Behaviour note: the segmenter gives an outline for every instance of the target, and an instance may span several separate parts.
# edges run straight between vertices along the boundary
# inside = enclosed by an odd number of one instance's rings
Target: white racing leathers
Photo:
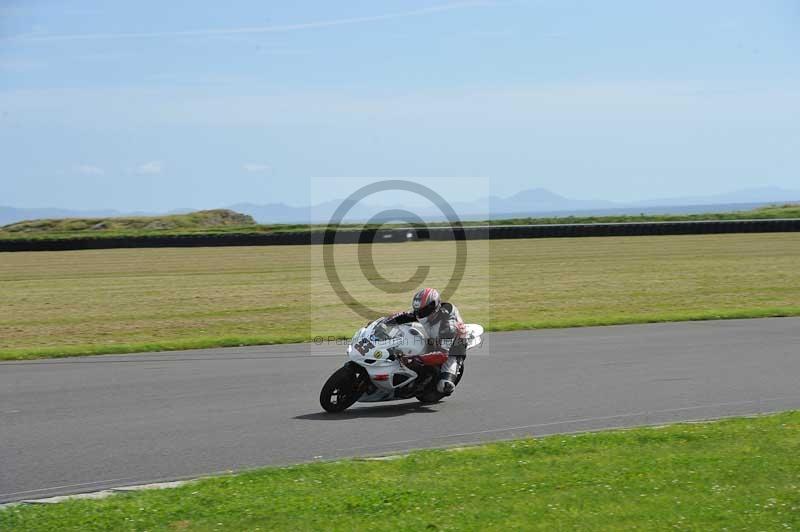
[[[450,303],[443,302],[439,310],[425,318],[417,319],[413,313],[397,313],[389,319],[399,324],[418,321],[425,329],[432,344],[427,350],[432,351],[440,350],[448,353],[448,360],[441,366],[440,379],[437,388],[440,393],[452,393],[455,387],[454,381],[458,372],[458,364],[463,363],[466,353],[466,344],[463,337],[464,324],[459,311],[456,306]]]

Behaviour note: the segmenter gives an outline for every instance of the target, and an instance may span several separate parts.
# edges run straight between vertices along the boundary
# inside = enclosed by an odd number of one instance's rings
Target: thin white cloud
[[[243,165],[243,169],[247,172],[254,173],[269,173],[272,169],[270,165],[259,163],[247,163]]]
[[[5,70],[17,72],[25,72],[35,70],[40,70],[47,67],[46,63],[26,60],[0,59],[0,70]]]
[[[159,161],[152,161],[142,164],[136,168],[136,173],[143,175],[149,175],[160,174],[163,170],[163,164]]]
[[[285,32],[332,27],[420,16],[434,13],[481,6],[494,5],[493,1],[476,0],[470,1],[455,2],[402,12],[308,22],[295,24],[213,29],[206,29],[154,32],[68,34],[54,35],[29,34],[6,37],[0,41],[37,42],[54,42],[86,40],[133,39],[169,37],[217,36],[223,35],[272,33]]]
[[[241,126],[274,127],[341,123],[353,127],[370,126],[403,127],[421,120],[443,127],[465,127],[475,123],[525,126],[542,121],[559,128],[573,124],[673,123],[683,120],[705,122],[712,121],[791,124],[785,109],[796,109],[800,100],[800,84],[790,83],[779,86],[760,81],[738,83],[733,91],[729,83],[700,81],[696,82],[638,82],[589,83],[577,82],[482,88],[434,89],[378,94],[357,90],[334,90],[327,89],[287,90],[258,86],[246,92],[218,93],[201,88],[161,88],[27,89],[0,91],[4,111],[17,120],[42,127],[86,125],[96,127],[100,124],[110,127],[122,124],[139,127],[184,126]],[[270,163],[256,158],[235,161],[233,171],[241,171],[243,163]],[[133,164],[128,172],[136,172]]]
[[[98,166],[86,164],[82,164],[74,167],[74,171],[84,175],[91,176],[100,176],[105,174],[104,170]]]

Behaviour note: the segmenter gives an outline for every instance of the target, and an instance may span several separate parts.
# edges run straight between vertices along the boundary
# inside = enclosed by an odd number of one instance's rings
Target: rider
[[[447,360],[441,367],[437,389],[440,393],[451,394],[455,388],[455,380],[458,369],[458,364],[466,356],[466,344],[464,340],[464,323],[456,306],[451,303],[441,301],[439,292],[433,288],[424,288],[416,292],[412,301],[412,311],[396,313],[390,317],[389,321],[399,324],[417,321],[424,327],[430,339],[434,342],[434,346],[448,354]]]

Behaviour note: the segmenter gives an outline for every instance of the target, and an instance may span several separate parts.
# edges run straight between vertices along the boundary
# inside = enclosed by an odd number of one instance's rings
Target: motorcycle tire
[[[320,404],[324,410],[330,413],[336,413],[341,412],[353,405],[361,396],[363,392],[360,389],[360,379],[358,374],[349,364],[335,371],[325,383],[320,393]]]
[[[431,382],[431,387],[415,397],[423,404],[431,404],[439,402],[450,394],[445,394],[438,391],[436,387],[437,385],[437,380],[435,379]],[[454,382],[456,386],[458,385],[463,376],[464,370],[464,364],[461,364],[457,375]]]

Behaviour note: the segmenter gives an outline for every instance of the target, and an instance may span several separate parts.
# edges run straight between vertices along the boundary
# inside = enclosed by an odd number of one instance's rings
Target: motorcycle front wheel
[[[320,404],[324,410],[330,413],[336,413],[341,412],[353,405],[361,396],[363,392],[360,389],[361,380],[355,369],[348,364],[334,372],[324,385],[320,393]]]

